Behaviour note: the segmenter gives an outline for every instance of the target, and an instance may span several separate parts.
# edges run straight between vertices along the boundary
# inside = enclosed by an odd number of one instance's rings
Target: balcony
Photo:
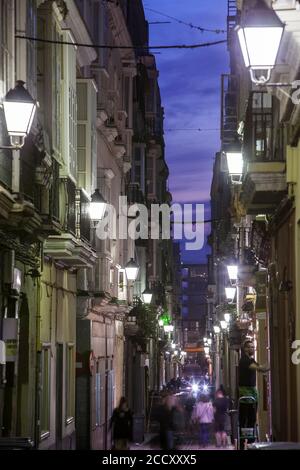
[[[113,142],[116,138],[118,135],[118,131],[117,127],[113,118],[108,118],[105,123],[105,126],[101,128],[102,133],[103,133],[108,141],[109,142]]]
[[[278,102],[275,97],[265,92],[253,92],[250,96],[249,103],[246,115],[244,139],[244,150],[246,170],[242,189],[241,200],[248,214],[257,214],[263,212],[272,212],[276,207],[284,196],[287,190],[286,175],[285,150],[286,146],[286,129],[278,124]]]
[[[269,212],[275,209],[284,196],[287,190],[286,175],[286,166],[285,162],[279,162],[272,161],[268,162],[251,162],[247,164],[246,176],[243,184],[241,200],[248,214],[257,214],[262,212]]]
[[[96,254],[92,248],[87,243],[82,240],[77,238],[70,233],[64,233],[59,236],[51,236],[45,241],[44,254],[66,266],[75,268],[88,267],[93,267],[97,258]]]
[[[129,183],[126,194],[127,194],[128,202],[130,205],[133,204],[145,204],[145,198],[143,193],[140,187],[139,183]]]
[[[45,242],[44,251],[45,255],[49,256],[55,260],[60,262],[65,266],[77,268],[84,267],[93,267],[97,258],[95,251],[90,247],[90,220],[88,212],[88,204],[89,200],[82,190],[77,189],[74,183],[70,179],[65,179],[61,181],[64,186],[64,191],[67,196],[67,202],[65,208],[66,214],[66,218],[62,233],[50,235]]]
[[[236,135],[238,126],[237,107],[237,97],[239,86],[238,79],[239,78],[233,75],[223,74],[221,78],[221,140],[224,147],[233,143],[236,139]]]

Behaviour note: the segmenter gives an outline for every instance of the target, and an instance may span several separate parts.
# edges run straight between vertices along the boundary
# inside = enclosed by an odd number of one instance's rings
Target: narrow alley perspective
[[[212,457],[222,468],[226,462],[252,462],[269,450],[300,451],[300,0],[0,0],[0,464],[6,452],[12,458],[49,460],[65,455],[69,465],[90,464],[122,464],[130,468],[144,464],[201,464]]]

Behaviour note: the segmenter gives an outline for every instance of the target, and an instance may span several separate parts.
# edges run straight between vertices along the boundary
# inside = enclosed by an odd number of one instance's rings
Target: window
[[[51,382],[51,353],[50,344],[42,344],[41,361],[41,386],[40,409],[40,439],[42,440],[46,438],[50,435],[50,398],[51,394],[50,390]]]
[[[155,100],[155,83],[154,79],[149,79],[149,92],[146,96],[146,112],[154,112]]]
[[[155,158],[153,155],[149,154],[147,158],[147,176],[148,194],[151,195],[155,195],[156,191],[155,192],[156,187],[155,168],[155,162],[154,158]]]
[[[76,49],[68,45],[63,46],[63,70],[62,91],[61,95],[62,99],[62,131],[64,138],[62,142],[62,146],[64,165],[61,172],[61,176],[66,176],[76,180],[77,174],[77,105],[76,82]],[[70,42],[74,41],[70,32],[66,31],[63,35],[63,40]]]
[[[37,53],[37,42],[28,40],[26,42],[27,49],[26,53],[27,69],[27,82],[26,84],[27,88],[33,97],[36,97],[37,92],[36,87]],[[30,37],[37,37],[37,32],[36,28],[37,24],[36,17],[36,0],[27,0],[27,7],[26,30],[26,35]]]
[[[79,79],[77,82],[77,176],[78,186],[86,190],[88,194],[92,193],[95,186],[94,178],[96,172],[92,170],[96,167],[97,152],[96,129],[96,89],[93,80],[87,79]]]
[[[66,372],[66,388],[65,386],[66,394],[65,400],[66,406],[65,404],[66,416],[66,424],[69,424],[74,421],[75,409],[75,371],[74,366],[75,362],[74,351],[74,343],[68,343],[66,347],[66,364],[65,368]]]
[[[134,160],[132,168],[132,182],[134,183],[138,183],[140,188],[144,193],[145,191],[145,161],[144,146],[140,145],[135,145],[134,148]]]
[[[62,109],[61,96],[62,64],[62,46],[55,44],[52,49],[52,54],[53,86],[52,90],[53,96],[53,104],[52,123],[53,135],[52,133],[53,141],[53,145],[57,158],[59,159],[61,155],[61,115]],[[63,39],[62,35],[56,30],[56,26],[54,28],[53,34],[56,41],[62,41]],[[45,69],[45,74],[47,65],[44,63]],[[46,108],[44,111],[46,112]]]
[[[13,65],[12,46],[13,32],[12,27],[13,17],[12,13],[13,9],[13,0],[2,1],[0,3],[0,71],[0,99],[4,96],[10,87],[13,86],[12,79],[13,81]]]
[[[96,426],[100,426],[101,422],[101,376],[98,370],[95,377],[95,408],[96,414],[95,412],[96,423],[95,421]],[[97,370],[98,368],[98,362],[97,364]]]

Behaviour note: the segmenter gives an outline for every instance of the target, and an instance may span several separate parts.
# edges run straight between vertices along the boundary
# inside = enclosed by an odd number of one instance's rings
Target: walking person
[[[132,413],[128,406],[128,403],[126,397],[121,397],[118,407],[114,409],[110,422],[110,426],[113,430],[113,439],[114,443],[113,448],[115,450],[129,450],[129,442],[132,438]]]
[[[215,411],[214,416],[215,428],[216,446],[219,447],[223,446],[225,449],[227,446],[227,434],[225,430],[228,410],[229,403],[227,397],[225,397],[223,389],[217,390],[214,402],[214,409]]]
[[[168,395],[163,398],[162,404],[160,408],[159,418],[160,426],[160,441],[161,449],[166,450],[171,450],[175,448],[174,433],[174,413],[176,402],[174,395]]]
[[[214,412],[212,404],[207,395],[201,395],[199,401],[196,406],[194,416],[195,420],[199,421],[200,433],[200,444],[204,447],[208,446],[210,441],[210,431],[211,425],[214,419]]]

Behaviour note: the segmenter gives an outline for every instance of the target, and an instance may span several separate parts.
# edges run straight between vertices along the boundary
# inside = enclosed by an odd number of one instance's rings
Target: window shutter
[[[63,159],[64,165],[61,171],[61,176],[68,176],[75,180],[77,176],[77,107],[76,84],[76,49],[67,45],[63,45],[63,82],[62,86],[63,90],[62,97],[63,102],[62,109],[62,119],[63,137],[62,141]],[[65,31],[63,34],[64,41],[71,42],[73,41],[73,37],[69,31]]]
[[[88,194],[92,194],[96,186],[97,158],[96,120],[96,95],[97,91],[94,84],[94,81],[90,79],[79,79],[77,82],[77,122],[78,126],[77,145],[77,170],[78,186],[84,189]]]

